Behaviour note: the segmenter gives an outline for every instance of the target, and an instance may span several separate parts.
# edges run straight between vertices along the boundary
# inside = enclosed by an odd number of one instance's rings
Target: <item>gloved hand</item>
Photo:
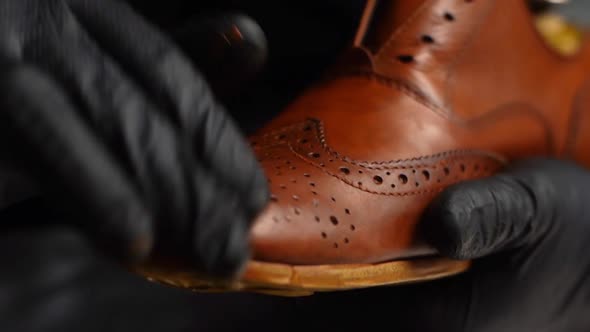
[[[145,22],[125,4],[110,0],[2,0],[0,4],[0,130],[0,156],[5,161],[27,170],[39,185],[44,195],[73,216],[79,225],[105,248],[131,262],[143,261],[157,245],[177,253],[188,253],[197,268],[214,275],[231,276],[248,257],[247,235],[250,223],[266,203],[268,196],[266,180],[253,154],[239,131],[213,96],[203,77],[167,37]]]
[[[472,268],[464,274],[446,279],[407,286],[385,287],[327,296],[319,301],[322,307],[335,309],[343,319],[337,319],[343,326],[368,329],[373,324],[386,324],[397,331],[476,332],[577,332],[590,331],[590,256],[588,252],[590,241],[590,172],[568,162],[551,160],[531,160],[513,165],[503,173],[490,178],[459,184],[443,192],[431,205],[424,217],[423,227],[432,243],[444,254],[457,259],[475,259]]]
[[[429,237],[441,252],[451,257],[461,259],[476,259],[473,268],[466,276],[466,282],[456,280],[455,292],[445,294],[464,301],[446,309],[447,315],[456,314],[461,326],[452,327],[452,331],[590,331],[590,318],[587,313],[590,307],[590,257],[587,250],[590,239],[590,172],[568,162],[551,160],[531,160],[512,166],[502,174],[488,179],[460,184],[443,193],[432,205],[425,217],[424,229],[428,231]],[[450,303],[442,300],[441,307]]]

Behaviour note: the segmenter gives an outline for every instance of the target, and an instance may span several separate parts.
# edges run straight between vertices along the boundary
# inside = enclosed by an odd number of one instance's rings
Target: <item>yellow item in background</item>
[[[560,16],[553,14],[544,14],[537,17],[536,22],[537,27],[541,34],[546,40],[549,46],[553,48],[560,53],[566,56],[575,54],[579,49],[582,43],[582,34],[578,28],[568,22]]]

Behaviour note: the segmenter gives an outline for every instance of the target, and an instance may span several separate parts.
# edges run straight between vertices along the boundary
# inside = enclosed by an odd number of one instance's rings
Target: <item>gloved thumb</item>
[[[500,174],[488,178],[460,183],[445,190],[432,202],[423,215],[421,227],[427,240],[439,250],[441,254],[457,259],[474,259],[532,243],[551,227],[554,219],[550,217],[559,209],[564,194],[564,176],[572,174],[569,163],[564,169],[562,162],[547,160],[532,160],[514,165]]]

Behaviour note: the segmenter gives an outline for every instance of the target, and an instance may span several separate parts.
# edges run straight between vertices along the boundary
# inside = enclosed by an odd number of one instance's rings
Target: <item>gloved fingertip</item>
[[[150,216],[144,215],[142,219],[130,221],[136,224],[127,245],[128,259],[129,261],[135,263],[141,263],[148,259],[154,246],[155,238],[153,227],[154,222]]]
[[[270,190],[268,186],[268,181],[262,170],[258,170],[255,175],[256,179],[254,181],[254,187],[251,191],[249,197],[249,212],[247,218],[250,223],[254,222],[255,218],[263,211],[270,201]]]
[[[151,254],[154,244],[155,239],[154,232],[154,223],[153,219],[147,211],[140,207],[128,207],[117,213],[103,218],[109,218],[108,221],[102,220],[103,225],[101,230],[97,233],[100,238],[96,239],[104,249],[119,259],[132,264],[144,262]]]
[[[205,274],[220,280],[232,280],[238,277],[243,270],[250,257],[250,251],[248,239],[247,224],[241,220],[236,220],[226,229],[220,229],[215,235],[211,234],[208,238],[200,238],[196,243],[195,253],[198,266],[202,269]],[[224,237],[219,237],[221,233]]]
[[[460,185],[448,189],[433,200],[424,213],[421,226],[426,240],[438,250],[441,254],[454,259],[470,259],[478,255],[481,244],[478,240],[478,221],[474,219],[474,212],[478,207],[470,193],[468,186]]]
[[[152,234],[146,233],[144,234],[140,234],[135,236],[129,243],[127,251],[129,253],[128,257],[128,261],[136,263],[140,263],[145,261],[149,257],[153,247],[154,241]]]
[[[228,235],[228,240],[225,255],[219,262],[217,270],[218,277],[219,276],[226,279],[235,279],[242,273],[250,258],[251,254],[248,238],[248,228],[246,227],[246,223],[241,223],[241,226],[234,227]]]

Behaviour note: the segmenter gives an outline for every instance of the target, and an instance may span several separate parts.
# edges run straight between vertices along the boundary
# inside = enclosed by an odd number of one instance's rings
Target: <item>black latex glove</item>
[[[502,174],[486,179],[462,183],[448,189],[435,200],[425,215],[423,226],[430,239],[444,254],[457,259],[476,259],[468,273],[446,279],[407,286],[385,287],[325,296],[319,299],[322,307],[335,309],[342,318],[332,321],[324,319],[323,323],[330,325],[342,323],[345,327],[366,328],[373,324],[387,324],[395,331],[443,332],[577,332],[590,331],[590,257],[588,250],[590,243],[590,172],[567,162],[550,160],[532,160],[511,166]]]
[[[162,244],[178,253],[189,253],[196,267],[214,275],[225,276],[233,274],[248,257],[247,234],[250,223],[266,202],[268,196],[265,178],[249,147],[222,107],[214,98],[204,79],[169,39],[145,22],[124,3],[108,0],[2,0],[0,4],[0,128],[3,158],[31,172],[47,197],[69,212],[75,212],[77,222],[105,248],[130,261],[140,261],[149,256],[155,246]]]
[[[464,300],[454,304],[460,326],[451,331],[590,331],[590,257],[587,252],[590,241],[590,172],[567,162],[550,160],[532,160],[512,166],[503,174],[488,179],[460,184],[444,193],[438,198],[426,215],[424,228],[428,230],[432,241],[445,254],[458,259],[476,259],[473,269],[467,276],[465,283],[457,283],[456,294],[446,294]]]

